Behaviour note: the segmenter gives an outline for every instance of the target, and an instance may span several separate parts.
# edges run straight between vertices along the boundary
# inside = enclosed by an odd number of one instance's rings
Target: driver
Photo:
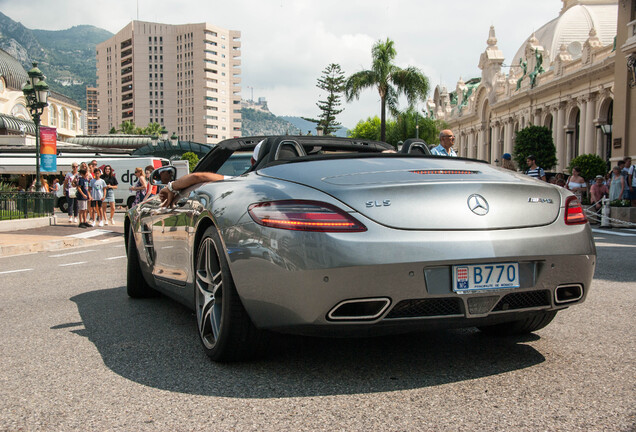
[[[172,182],[168,182],[166,187],[163,187],[159,193],[162,207],[169,207],[173,205],[175,199],[181,190],[186,189],[191,186],[200,183],[225,180],[226,176],[210,172],[195,172],[186,175]],[[261,145],[266,140],[263,140],[257,144],[251,158],[251,165],[255,164]]]

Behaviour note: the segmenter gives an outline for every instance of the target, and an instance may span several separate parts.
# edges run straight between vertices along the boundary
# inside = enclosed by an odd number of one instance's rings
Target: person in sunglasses
[[[455,136],[451,130],[442,130],[440,133],[440,144],[432,149],[431,150],[431,154],[434,155],[457,157],[457,153],[452,148],[455,142]]]

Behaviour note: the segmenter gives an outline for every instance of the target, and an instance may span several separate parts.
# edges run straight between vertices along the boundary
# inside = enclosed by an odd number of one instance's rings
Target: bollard
[[[600,226],[603,227],[610,227],[610,209],[609,202],[610,202],[609,198],[603,198],[602,201],[601,219],[601,223]]]

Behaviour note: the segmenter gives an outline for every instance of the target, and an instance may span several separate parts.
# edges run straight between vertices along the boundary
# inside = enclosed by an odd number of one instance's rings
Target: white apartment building
[[[99,116],[97,133],[106,134],[113,128],[118,129],[123,122],[129,120],[139,127],[144,127],[153,122],[163,125],[170,133],[175,132],[181,140],[212,144],[228,138],[241,136],[240,57],[241,53],[240,32],[225,29],[206,23],[175,25],[137,21],[133,21],[112,37],[97,46],[97,79]]]

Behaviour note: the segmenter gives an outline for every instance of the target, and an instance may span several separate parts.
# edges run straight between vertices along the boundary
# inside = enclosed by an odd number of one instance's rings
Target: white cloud
[[[325,0],[319,3],[306,0],[237,0],[230,2],[212,2],[205,0],[190,0],[177,3],[172,0],[112,0],[108,2],[87,2],[83,0],[35,0],[28,2],[0,0],[0,10],[6,15],[32,29],[63,29],[82,24],[90,24],[116,33],[133,19],[178,24],[193,22],[208,22],[222,27],[241,31],[243,97],[249,97],[253,86],[255,98],[265,96],[275,115],[317,116],[316,104],[321,91],[314,86],[322,71],[329,63],[339,63],[347,75],[370,67],[372,46],[377,40],[389,38],[394,40],[397,53],[396,63],[403,67],[409,65],[419,67],[429,78],[432,90],[441,83],[451,90],[461,75],[464,80],[481,75],[477,66],[480,53],[484,51],[490,25],[495,26],[499,47],[506,57],[506,64],[512,63],[511,57],[531,33],[558,15],[563,3],[557,0],[534,0],[532,4],[500,0],[457,0],[441,2],[430,0],[395,0],[391,2],[375,0]],[[344,104],[345,112],[338,118],[345,126],[353,127],[358,120],[380,114],[377,92],[369,90],[362,94],[360,100]]]

